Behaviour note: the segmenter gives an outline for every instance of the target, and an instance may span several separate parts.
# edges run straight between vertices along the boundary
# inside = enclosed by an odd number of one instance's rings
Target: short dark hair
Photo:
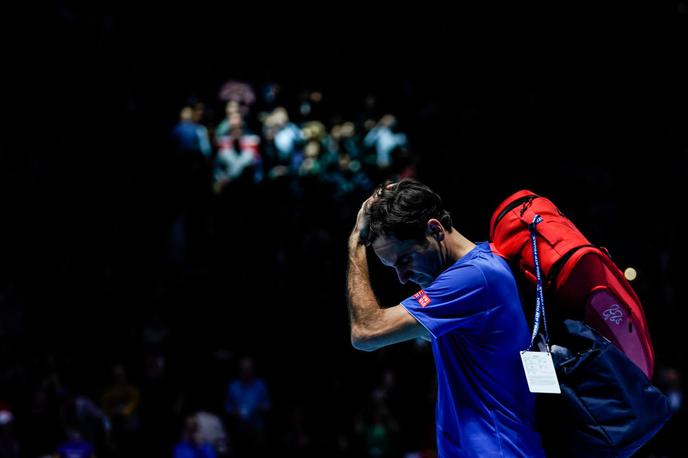
[[[427,221],[432,218],[438,219],[447,232],[452,232],[452,220],[448,211],[444,209],[441,197],[427,186],[415,180],[405,179],[393,185],[386,183],[380,186],[376,192],[377,197],[367,209],[367,215],[369,219],[369,226],[362,236],[363,242],[369,245],[381,236],[393,236],[400,240],[407,240],[424,241],[426,236]]]

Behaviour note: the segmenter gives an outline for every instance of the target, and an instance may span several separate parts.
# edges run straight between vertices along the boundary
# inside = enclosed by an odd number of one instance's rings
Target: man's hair
[[[362,241],[367,244],[372,244],[379,236],[393,236],[400,240],[425,241],[428,220],[434,218],[440,221],[445,230],[452,232],[452,221],[449,212],[444,209],[441,198],[427,186],[415,180],[406,179],[394,184],[386,183],[380,186],[375,193],[376,198],[367,209],[367,215],[369,219],[369,225],[362,235]]]

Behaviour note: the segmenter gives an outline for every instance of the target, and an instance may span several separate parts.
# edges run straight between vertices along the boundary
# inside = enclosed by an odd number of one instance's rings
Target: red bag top
[[[520,267],[528,273],[534,273],[529,226],[532,222],[535,215],[540,215],[543,220],[537,227],[541,260],[543,275],[547,276],[551,268],[555,264],[570,251],[578,247],[590,245],[590,243],[568,218],[550,201],[528,190],[521,190],[505,199],[496,209],[491,219],[490,238],[497,252],[511,262],[518,261]]]

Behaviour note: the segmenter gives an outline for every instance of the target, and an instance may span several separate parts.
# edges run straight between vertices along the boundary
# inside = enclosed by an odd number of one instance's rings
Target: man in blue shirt
[[[438,390],[436,413],[437,444],[439,457],[544,457],[539,435],[534,426],[535,399],[528,389],[519,354],[529,343],[529,332],[513,274],[504,260],[492,253],[488,243],[474,244],[453,228],[450,215],[443,207],[440,197],[426,186],[413,180],[404,181],[382,187],[362,205],[349,241],[349,261],[347,283],[352,343],[355,348],[367,351],[410,339],[421,338],[431,341],[437,370]],[[381,309],[370,285],[366,246],[370,246],[382,263],[395,269],[401,283],[411,281],[423,288],[397,306]]]

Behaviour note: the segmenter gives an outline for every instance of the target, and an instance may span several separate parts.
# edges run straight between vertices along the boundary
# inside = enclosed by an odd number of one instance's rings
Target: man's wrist
[[[354,238],[352,237],[350,241],[349,248],[349,261],[351,265],[355,265],[358,269],[365,268],[367,271],[367,263],[366,246],[360,243]]]

